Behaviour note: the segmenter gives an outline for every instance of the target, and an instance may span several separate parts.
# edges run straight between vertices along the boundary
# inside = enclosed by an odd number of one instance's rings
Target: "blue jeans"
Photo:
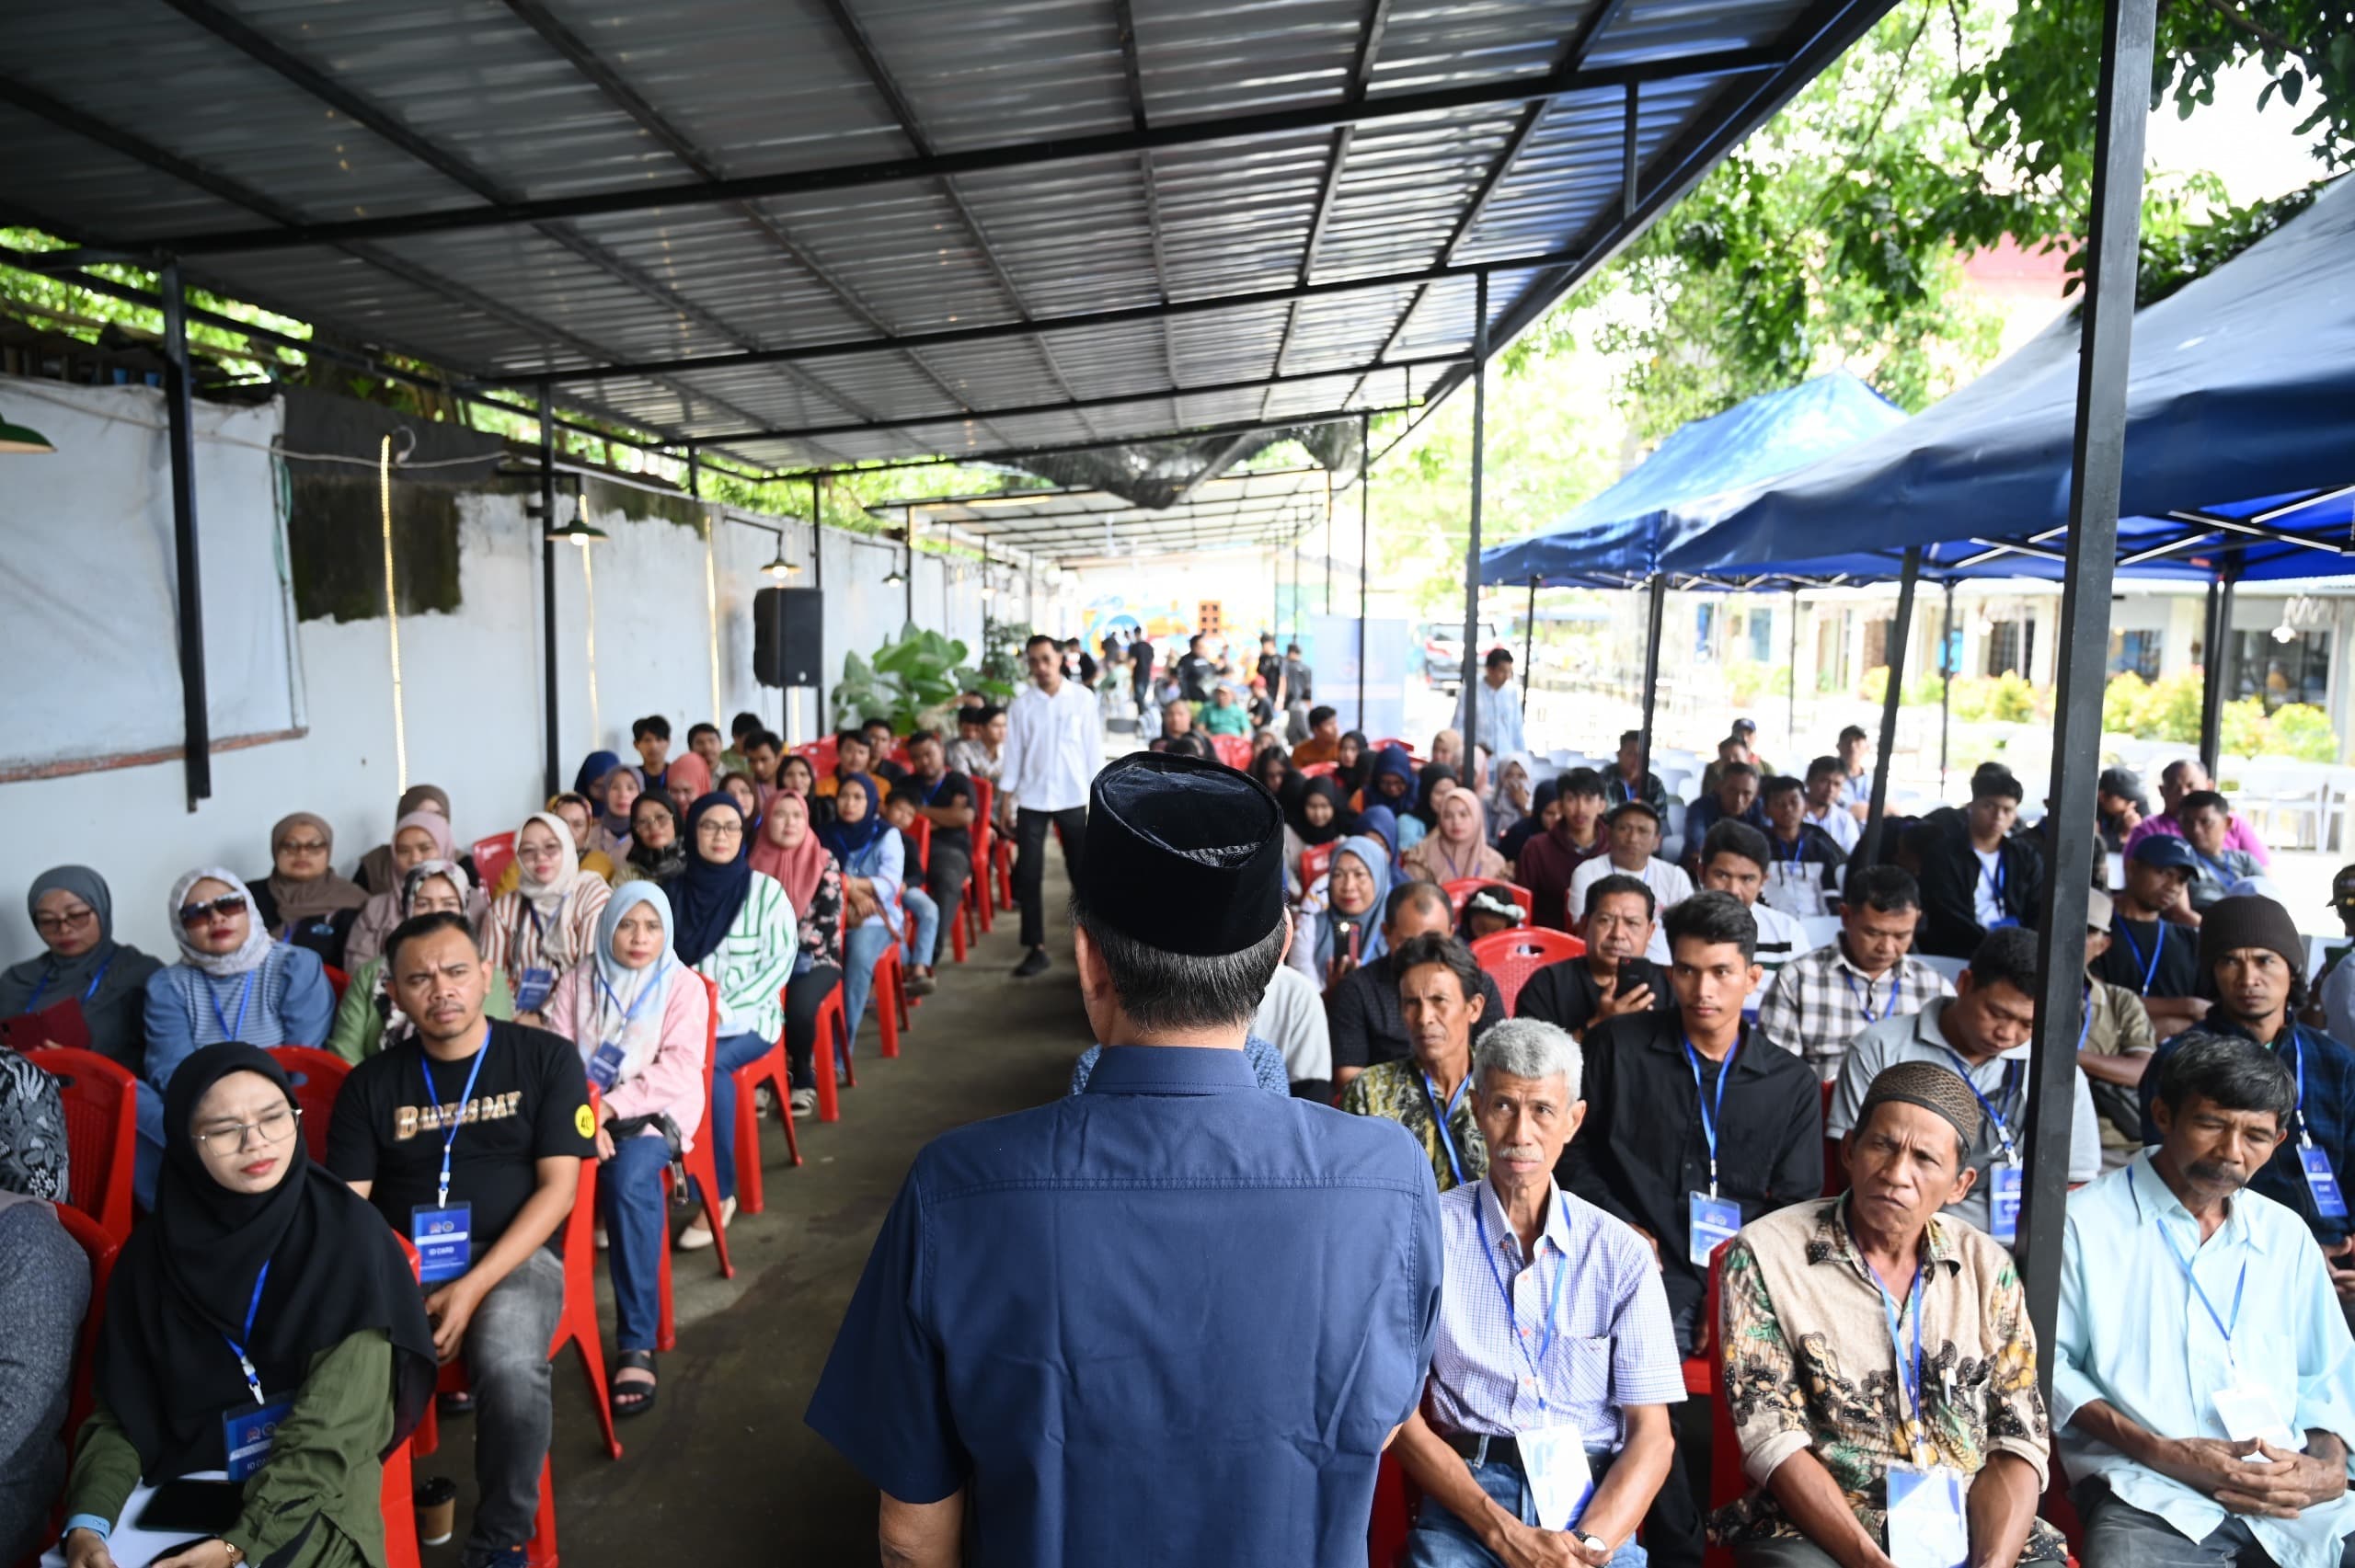
[[[912,883],[902,889],[903,903],[913,920],[914,940],[913,963],[921,967],[931,967],[936,950],[940,920],[940,907],[924,888]]]
[[[854,1048],[873,985],[875,966],[883,953],[898,940],[888,928],[879,924],[856,926],[844,933],[845,968],[844,981],[846,1031],[850,1044],[846,1048]]]
[[[161,1093],[144,1077],[135,1081],[136,1143],[134,1152],[134,1196],[139,1208],[153,1212],[164,1149],[165,1134]]]
[[[618,1139],[615,1157],[603,1164],[598,1175],[597,1196],[610,1240],[610,1271],[615,1292],[617,1347],[622,1351],[656,1349],[659,1319],[659,1270],[661,1250],[667,1246],[668,1185],[661,1173],[669,1156],[663,1138],[649,1134]]]
[[[1481,1544],[1475,1531],[1443,1504],[1426,1496],[1399,1562],[1401,1568],[1499,1568],[1499,1560]],[[1488,1496],[1527,1526],[1537,1524],[1534,1503],[1520,1469],[1514,1465],[1494,1462],[1469,1465],[1470,1472]],[[1648,1557],[1632,1537],[1610,1559],[1613,1568],[1644,1568]]]
[[[722,1200],[734,1197],[736,1188],[735,1141],[738,1095],[731,1070],[752,1063],[766,1053],[775,1043],[752,1032],[719,1037],[716,1044],[713,1093],[708,1125]]]

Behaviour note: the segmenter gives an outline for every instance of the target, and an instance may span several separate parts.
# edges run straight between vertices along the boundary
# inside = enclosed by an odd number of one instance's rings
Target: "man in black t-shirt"
[[[2093,978],[2131,990],[2142,998],[2157,1038],[2163,1041],[2202,1022],[2210,1003],[2197,996],[2199,932],[2178,920],[2188,909],[2188,889],[2196,869],[2190,847],[2180,837],[2153,833],[2137,841],[2125,859],[2123,887],[2112,895],[2111,944],[2090,967]]]
[[[1198,633],[1189,639],[1187,652],[1178,660],[1177,672],[1182,694],[1189,702],[1208,704],[1211,697],[1211,688],[1215,679],[1215,667],[1204,653],[1205,637]]]
[[[1262,634],[1255,672],[1265,683],[1269,701],[1276,702],[1281,695],[1283,662],[1276,651],[1276,640],[1272,634]]]
[[[1655,894],[1639,876],[1615,872],[1591,884],[1578,930],[1587,945],[1586,955],[1550,965],[1530,977],[1515,1000],[1514,1015],[1549,1022],[1581,1039],[1590,1026],[1625,1013],[1674,1011],[1674,996],[1665,975],[1646,957],[1657,915]]]
[[[521,1568],[533,1528],[552,1423],[548,1345],[564,1306],[564,1262],[548,1245],[572,1209],[582,1160],[595,1155],[597,1129],[580,1058],[573,1044],[546,1030],[483,1018],[488,976],[471,930],[461,915],[436,912],[405,921],[388,939],[385,959],[390,995],[415,1030],[352,1070],[339,1096],[328,1133],[327,1165],[419,1247],[437,1353],[445,1361],[464,1355],[477,1409],[476,1466],[480,1500],[464,1554],[466,1568]]]
[[[920,729],[908,738],[912,772],[902,789],[913,793],[917,811],[932,822],[929,856],[925,874],[925,887],[939,909],[943,931],[950,921],[960,918],[960,906],[971,874],[971,843],[970,830],[975,816],[972,783],[965,774],[947,768],[944,748],[936,733]],[[918,955],[918,967],[927,978],[937,960],[941,939],[936,933],[933,953]]]

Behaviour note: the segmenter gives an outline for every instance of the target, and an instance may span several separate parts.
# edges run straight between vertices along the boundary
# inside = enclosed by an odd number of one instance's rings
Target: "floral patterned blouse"
[[[1459,1185],[1455,1168],[1460,1162],[1463,1182],[1476,1182],[1486,1176],[1488,1150],[1473,1116],[1468,1091],[1460,1094],[1447,1121],[1448,1138],[1442,1140],[1434,1106],[1419,1065],[1411,1058],[1375,1064],[1356,1077],[1344,1092],[1338,1108],[1352,1115],[1383,1116],[1401,1123],[1417,1139],[1431,1162],[1438,1190],[1444,1193]]]
[[[829,853],[820,880],[798,921],[799,958],[795,967],[796,974],[819,966],[843,968],[842,927],[844,898],[843,875],[838,862]]]
[[[1911,1461],[1915,1443],[1925,1444],[1937,1463],[1974,1476],[1994,1453],[2015,1454],[2033,1467],[2039,1495],[2047,1482],[2050,1423],[2036,1375],[2037,1345],[2011,1255],[1982,1230],[1934,1215],[1924,1236],[1922,1320],[1924,1423],[1905,1418],[1882,1291],[1856,1250],[1847,1224],[1844,1197],[1783,1209],[1748,1225],[1722,1253],[1720,1333],[1726,1395],[1752,1491],[1712,1516],[1710,1533],[1720,1544],[1802,1534],[1781,1512],[1764,1479],[1792,1454],[1809,1449],[1843,1490],[1859,1522],[1881,1540],[1890,1463]],[[2032,1525],[2020,1562],[2063,1561],[2068,1548],[2058,1532],[2039,1519]],[[1902,1323],[1910,1351],[1914,1320],[1909,1307]]]

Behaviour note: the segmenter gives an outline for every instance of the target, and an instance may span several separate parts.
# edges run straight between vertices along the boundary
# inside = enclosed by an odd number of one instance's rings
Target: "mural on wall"
[[[1197,608],[1173,596],[1155,598],[1108,592],[1090,599],[1083,609],[1081,640],[1090,649],[1099,648],[1106,636],[1116,633],[1125,639],[1140,629],[1154,641],[1189,636],[1196,628],[1191,618]]]

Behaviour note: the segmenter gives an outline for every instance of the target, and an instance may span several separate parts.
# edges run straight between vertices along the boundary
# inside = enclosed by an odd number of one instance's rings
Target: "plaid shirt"
[[[1883,1017],[1917,1013],[1932,999],[1954,995],[1952,987],[1937,970],[1911,955],[1901,959],[1894,974],[1871,979],[1846,959],[1840,939],[1785,964],[1775,977],[1760,1009],[1759,1021],[1768,1038],[1804,1058],[1824,1082],[1834,1082],[1851,1043],[1864,1028]]]
[[[1444,1248],[1443,1286],[1427,1405],[1442,1432],[1502,1436],[1558,1425],[1576,1426],[1590,1453],[1615,1452],[1625,1443],[1625,1406],[1682,1402],[1685,1395],[1682,1368],[1658,1268],[1646,1244],[1626,1225],[1556,1185],[1549,1192],[1545,1219],[1528,1261],[1490,1183],[1484,1180],[1441,1196],[1439,1208]]]

